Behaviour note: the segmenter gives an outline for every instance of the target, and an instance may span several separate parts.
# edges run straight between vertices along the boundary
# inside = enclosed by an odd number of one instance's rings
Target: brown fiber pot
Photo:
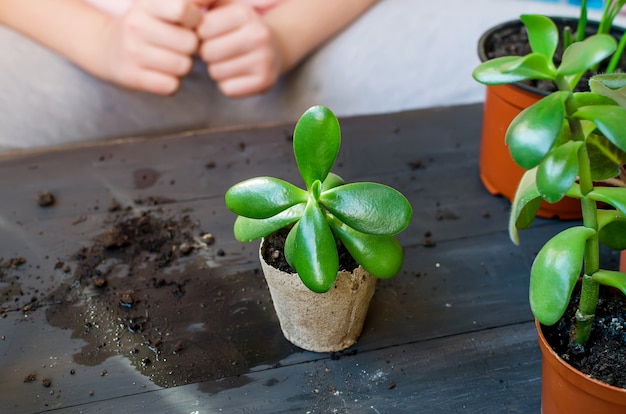
[[[540,349],[542,354],[542,414],[621,414],[626,413],[626,390],[608,385],[583,374],[562,360],[551,348],[543,335],[540,324],[536,322]]]
[[[310,291],[302,282],[298,274],[283,272],[266,263],[262,255],[263,241],[261,241],[260,260],[282,331],[286,339],[298,347],[315,352],[335,352],[343,350],[355,344],[361,333],[371,299],[374,293],[377,279],[367,272],[360,266],[352,272],[339,271],[335,285],[328,292],[321,294]]]

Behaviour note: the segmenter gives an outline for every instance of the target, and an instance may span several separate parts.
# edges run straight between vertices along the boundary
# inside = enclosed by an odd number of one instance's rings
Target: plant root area
[[[577,304],[579,299],[579,291],[575,291],[569,306],[563,318],[553,326],[543,326],[542,330],[549,344],[562,359],[581,372],[607,384],[617,387],[626,388],[626,301],[623,294],[617,290],[602,287],[591,336],[587,345],[583,347],[571,341],[573,326]]]
[[[213,236],[199,229],[199,224],[183,213],[176,217],[168,217],[161,209],[137,214],[125,209],[117,214],[99,235],[70,259],[75,270],[65,283],[52,293],[50,299],[54,304],[46,308],[46,317],[52,325],[72,331],[72,338],[80,338],[87,343],[73,357],[77,363],[91,366],[99,364],[111,356],[122,355],[129,359],[134,367],[157,385],[167,387],[239,375],[258,365],[274,363],[292,352],[294,347],[282,337],[265,281],[259,269],[226,272],[223,267],[212,265],[216,260],[229,261]]]

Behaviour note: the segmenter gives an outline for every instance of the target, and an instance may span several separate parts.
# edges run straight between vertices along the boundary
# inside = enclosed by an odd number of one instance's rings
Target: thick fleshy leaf
[[[299,203],[306,202],[308,196],[306,191],[280,179],[269,177],[258,177],[243,181],[232,186],[225,194],[225,201],[228,208],[238,215],[256,219],[263,219],[271,217],[292,206]]]
[[[412,207],[406,198],[396,190],[383,184],[364,182],[346,184],[323,192],[320,198],[320,203],[331,213],[344,223],[360,232],[377,235],[394,235],[405,229],[410,222],[412,215]]]
[[[592,275],[592,279],[602,285],[613,287],[619,290],[626,295],[626,273],[616,271],[606,270],[601,269]]]
[[[518,186],[512,203],[508,229],[510,238],[514,244],[519,245],[519,237],[518,230],[522,230],[528,228],[532,223],[541,204],[542,199],[537,188],[536,181],[537,168],[534,168],[525,172]]]
[[[503,56],[483,62],[475,68],[472,74],[473,78],[480,83],[487,85],[499,85],[512,83],[530,79],[540,79],[551,80],[552,76],[546,76],[545,71],[540,72],[521,64],[524,60],[524,57],[516,56]],[[513,66],[516,70],[512,70]]]
[[[580,141],[571,141],[551,150],[538,167],[536,180],[538,189],[543,199],[550,203],[555,203],[562,199],[571,186],[573,185],[578,175],[578,150],[585,144]]]
[[[554,92],[521,112],[514,118],[506,132],[505,139],[513,159],[519,165],[526,170],[536,167],[543,159],[559,136],[565,120],[565,101],[570,94],[567,92]]]
[[[599,239],[601,243],[612,249],[619,250],[626,250],[626,216],[615,210],[611,210],[599,209],[597,213],[599,233]]]
[[[334,232],[355,260],[367,271],[372,275],[379,278],[388,278],[392,277],[398,273],[402,267],[404,255],[402,247],[394,236],[377,236],[359,232],[346,225],[333,216],[328,216],[328,219]]]
[[[591,200],[603,202],[612,206],[618,210],[623,214],[626,214],[626,188],[622,187],[609,187],[597,186],[587,195]]]
[[[626,107],[622,107],[613,105],[595,105],[593,106],[587,106],[579,108],[574,115],[575,118],[593,121],[597,127],[605,137],[621,150],[626,152]]]
[[[593,76],[590,80],[589,84],[591,91],[611,99],[621,106],[626,108],[626,73],[613,73],[609,74],[602,74]]]
[[[558,44],[559,34],[556,24],[547,16],[535,14],[525,14],[520,16],[520,19],[526,28],[527,29],[529,42],[532,51],[543,55],[550,60],[552,60]]]
[[[315,180],[324,182],[338,154],[341,137],[339,122],[331,110],[323,106],[314,106],[307,110],[297,122],[294,132],[293,144],[295,157],[299,170],[308,189]]]
[[[564,313],[568,305],[573,290],[581,271],[586,240],[595,234],[595,230],[580,226],[569,228],[558,234],[546,243],[535,258],[531,270],[529,298],[532,312],[539,322],[545,325],[552,325],[558,321]]]
[[[337,247],[335,239],[331,229],[317,203],[311,199],[307,205],[304,214],[301,219],[292,230],[286,240],[285,253],[291,266],[295,268],[304,285],[314,292],[321,293],[327,292],[334,284],[337,276],[339,263]]]
[[[558,75],[567,76],[582,73],[589,69],[606,58],[612,55],[617,46],[616,40],[612,36],[604,34],[597,34],[589,37],[582,41],[571,44],[564,52],[562,57],[562,61],[557,71]]]
[[[592,180],[599,181],[615,177],[619,174],[619,166],[626,164],[626,153],[615,146],[602,135],[594,134],[590,134],[586,141],[587,150],[590,162]]]
[[[325,191],[332,188],[345,184],[345,182],[341,177],[336,174],[335,174],[330,171],[326,178],[322,184],[322,191]]]
[[[549,61],[543,54],[536,53],[532,53],[515,60],[503,65],[502,69],[504,73],[521,73],[519,74],[528,73],[534,79],[540,79],[551,80],[555,78],[556,74],[556,68],[550,59]]]
[[[242,216],[238,216],[234,225],[234,235],[236,239],[243,242],[247,242],[259,239],[277,231],[282,228],[287,226],[297,221],[303,215],[306,203],[300,203],[289,208],[274,216],[264,219],[253,219]]]
[[[574,103],[577,108],[585,106],[596,105],[615,105],[616,103],[613,99],[605,95],[599,93],[589,92],[577,92],[573,94],[574,98]]]

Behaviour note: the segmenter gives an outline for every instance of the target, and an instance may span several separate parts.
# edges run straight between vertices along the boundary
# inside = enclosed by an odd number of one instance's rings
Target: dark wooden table
[[[236,130],[200,131],[142,139],[131,139],[53,150],[6,154],[0,160],[0,413],[253,413],[538,413],[540,405],[540,355],[527,299],[528,271],[537,247],[565,223],[541,220],[523,234],[520,248],[510,243],[506,230],[509,202],[488,194],[479,181],[477,164],[482,105],[471,105],[341,119],[343,141],[335,171],[349,181],[370,180],[390,184],[405,194],[414,206],[414,220],[399,238],[407,253],[404,268],[393,280],[379,281],[360,342],[345,352],[330,355],[305,352],[288,343],[281,334],[257,260],[258,243],[241,244],[232,237],[233,215],[224,207],[223,194],[232,183],[257,175],[270,175],[300,182],[292,153],[290,138],[293,124]],[[164,253],[124,252],[130,243],[109,240],[133,219],[166,231],[164,245],[171,253],[166,261],[157,263]],[[42,206],[36,196],[46,190],[55,198],[52,205]],[[100,262],[89,263],[89,255],[98,253]]]

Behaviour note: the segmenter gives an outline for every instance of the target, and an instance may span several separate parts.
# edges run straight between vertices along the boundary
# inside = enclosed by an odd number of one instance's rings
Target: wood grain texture
[[[53,409],[61,413],[135,413],[296,412],[446,413],[539,412],[540,358],[527,299],[529,264],[545,239],[568,224],[540,219],[522,235],[522,246],[513,246],[506,232],[509,202],[488,194],[479,181],[477,164],[482,111],[480,104],[341,119],[343,142],[334,171],[349,181],[370,180],[392,185],[408,197],[415,211],[411,226],[399,236],[407,258],[399,276],[379,282],[360,341],[337,359],[300,350],[283,340],[272,308],[258,305],[270,303],[257,260],[258,243],[241,244],[232,237],[233,214],[224,207],[223,194],[233,183],[258,175],[276,176],[301,184],[289,141],[293,124],[223,131],[200,131],[147,139],[126,140],[40,152],[17,153],[0,159],[0,259],[5,265],[10,258],[24,257],[27,262],[14,269],[0,268],[0,413],[38,413]],[[94,367],[79,363],[77,356],[86,346],[79,332],[52,325],[48,317],[64,304],[49,295],[72,278],[77,264],[72,255],[95,239],[115,214],[107,210],[114,199],[132,212],[156,211],[165,216],[188,215],[199,229],[215,234],[216,244],[204,252],[202,259],[215,270],[206,283],[228,287],[233,312],[244,312],[245,323],[235,350],[240,365],[211,377],[203,376],[189,384],[165,387],[150,379],[150,373],[131,364],[125,354],[110,357]],[[204,317],[195,306],[212,292],[198,285],[179,310],[197,318]],[[56,204],[43,208],[35,202],[36,193],[46,190],[55,195]],[[179,272],[198,272],[195,264],[187,262]],[[22,382],[29,373],[37,373],[37,383]],[[52,387],[42,387],[41,378],[50,377]],[[266,342],[255,342],[261,330]],[[616,260],[606,252],[602,260]]]

